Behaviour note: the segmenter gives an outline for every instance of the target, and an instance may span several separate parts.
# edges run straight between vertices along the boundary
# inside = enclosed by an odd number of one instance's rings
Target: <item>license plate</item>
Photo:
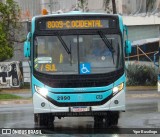
[[[72,107],[71,110],[73,112],[84,112],[89,111],[89,107]]]

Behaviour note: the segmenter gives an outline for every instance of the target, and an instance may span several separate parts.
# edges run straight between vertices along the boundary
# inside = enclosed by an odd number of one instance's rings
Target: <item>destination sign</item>
[[[97,29],[110,28],[110,25],[111,23],[113,28],[113,23],[115,28],[115,20],[103,19],[81,19],[77,20],[77,19],[59,20],[49,19],[47,20],[39,21],[39,26],[40,30],[49,30],[66,29]]]

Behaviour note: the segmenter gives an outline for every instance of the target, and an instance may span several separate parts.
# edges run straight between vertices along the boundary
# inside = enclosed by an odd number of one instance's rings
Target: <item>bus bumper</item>
[[[70,107],[60,107],[56,106],[43,97],[39,94],[35,92],[33,95],[33,101],[34,109],[34,113],[58,113],[67,112],[71,112],[70,109],[71,111]],[[92,112],[107,111],[125,111],[125,90],[122,90],[107,102],[105,104],[97,106],[88,106],[90,107],[90,111]]]

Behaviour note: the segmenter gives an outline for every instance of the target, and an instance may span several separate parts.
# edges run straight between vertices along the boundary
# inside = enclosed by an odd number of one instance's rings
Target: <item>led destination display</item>
[[[63,19],[59,20],[50,19],[48,20],[43,20],[38,22],[40,30],[55,30],[59,29],[57,30],[66,29],[96,29],[111,28],[115,28],[115,20],[103,19],[87,19],[79,20],[75,19],[61,20]],[[109,25],[112,24],[112,26]]]
[[[46,24],[46,28],[49,29],[77,29],[92,28],[102,28],[106,27],[104,28],[108,27],[108,21],[106,20],[66,20],[64,21],[47,21]]]

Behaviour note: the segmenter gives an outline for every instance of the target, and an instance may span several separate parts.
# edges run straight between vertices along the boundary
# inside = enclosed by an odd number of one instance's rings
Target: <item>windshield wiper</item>
[[[98,33],[101,38],[104,42],[105,44],[113,55],[114,51],[115,52],[113,47],[111,43],[109,41],[105,35],[102,31],[98,31]]]
[[[112,45],[109,41],[105,35],[102,31],[98,31],[98,33],[101,38],[104,42],[107,47],[112,54],[113,62],[115,65],[114,60],[114,53],[115,51]]]
[[[57,35],[57,36],[64,48],[69,55],[70,53],[70,63],[72,66],[72,59],[71,46],[71,40],[70,43],[70,50],[68,47],[65,42],[60,35]]]
[[[60,35],[57,35],[57,36],[64,48],[68,54],[71,54],[71,52],[66,44]]]

